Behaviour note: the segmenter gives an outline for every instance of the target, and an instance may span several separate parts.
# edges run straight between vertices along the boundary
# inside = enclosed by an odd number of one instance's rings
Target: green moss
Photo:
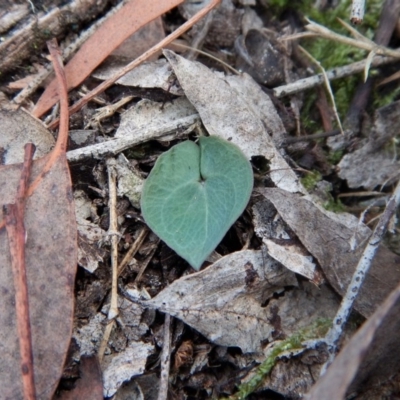
[[[343,150],[337,150],[339,151],[330,152],[328,155],[328,160],[331,164],[335,165],[339,163],[343,156],[344,152]]]
[[[322,175],[317,171],[309,171],[302,179],[301,177],[301,182],[305,188],[309,191],[310,191],[315,188],[316,184],[320,181],[322,180]]]
[[[346,209],[342,202],[339,199],[335,200],[332,196],[332,199],[323,204],[323,206],[326,210],[331,211],[337,213],[344,212]]]
[[[373,102],[373,105],[375,109],[386,106],[399,99],[400,95],[400,86],[396,85],[392,85],[390,86],[395,86],[393,89],[388,92],[384,94],[377,92],[375,94]]]
[[[343,35],[349,36],[349,32],[338,22],[338,17],[348,22],[349,18],[351,5],[351,0],[347,0],[341,1],[337,7],[323,10],[319,10],[314,6],[315,0],[306,0],[295,2],[295,9],[292,2],[281,0],[267,0],[268,7],[272,7],[273,12],[279,15],[284,11],[290,8],[294,9],[301,14],[315,22]],[[346,65],[365,58],[368,55],[366,51],[343,44],[319,38],[301,39],[301,45],[317,60],[321,63],[321,66],[327,70],[340,66]],[[350,101],[357,86],[363,79],[362,74],[331,82],[332,89],[334,94],[339,115],[343,120],[348,110]],[[381,10],[383,4],[383,0],[371,0],[366,3],[366,11],[363,24],[357,28],[363,35],[371,39],[377,27]],[[305,129],[316,130],[321,128],[314,128],[314,124],[312,120],[313,111],[316,102],[307,100],[302,111],[302,121]]]
[[[326,318],[319,318],[311,325],[298,331],[287,339],[277,344],[270,352],[268,356],[263,363],[260,364],[255,370],[255,374],[248,382],[241,384],[238,388],[238,392],[234,395],[229,397],[230,400],[243,400],[256,390],[275,365],[278,357],[283,353],[287,351],[299,349],[303,348],[303,342],[309,340],[321,338],[325,336],[332,325],[332,321]]]

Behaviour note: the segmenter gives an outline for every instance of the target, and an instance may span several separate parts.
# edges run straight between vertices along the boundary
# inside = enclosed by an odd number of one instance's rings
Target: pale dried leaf
[[[255,156],[264,156],[271,164],[271,171],[270,176],[276,185],[289,191],[304,192],[297,177],[276,149],[261,120],[258,113],[254,113],[255,104],[258,100],[252,100],[253,93],[245,88],[251,85],[251,77],[244,78],[241,86],[235,79],[235,89],[222,74],[214,73],[205,66],[197,62],[193,62],[177,55],[171,51],[165,49],[164,54],[170,62],[179,81],[187,97],[200,114],[203,123],[210,135],[215,135],[231,141],[240,147],[246,156],[250,159]],[[269,123],[271,130],[283,130],[283,126],[275,110],[269,114],[275,116]],[[264,100],[265,108],[273,107],[271,101],[263,96],[261,104]],[[258,98],[261,90],[258,87]]]
[[[295,244],[285,245],[281,245],[272,241],[273,240],[263,239],[263,243],[267,246],[267,251],[270,256],[290,270],[303,276],[309,278],[307,279],[313,280],[315,276],[316,264],[312,261],[312,257],[309,255],[305,255],[303,249]]]
[[[117,172],[118,184],[118,196],[126,196],[130,201],[133,206],[139,209],[140,207],[140,199],[144,180],[134,169],[130,167],[129,162],[122,153],[117,157],[115,167]]]
[[[86,193],[80,190],[74,192],[76,216],[78,231],[78,264],[89,272],[93,273],[97,269],[99,262],[103,262],[103,258],[105,255],[105,250],[99,247],[98,243],[105,238],[106,232],[97,225],[87,220],[91,215],[91,202]]]
[[[339,174],[339,178],[346,180],[350,188],[357,188],[362,187],[371,190],[380,185],[387,184],[398,178],[400,169],[400,162],[395,161],[386,150],[376,151],[371,151],[369,144],[358,150],[344,156],[338,165],[340,169]]]
[[[109,397],[113,396],[122,384],[135,376],[143,374],[145,370],[147,359],[155,350],[153,345],[142,342],[135,342],[131,341],[124,351],[115,356],[105,356],[104,361],[102,366],[103,370],[103,393],[105,397]]]
[[[272,203],[265,199],[254,204],[252,208],[253,216],[254,231],[263,241],[267,248],[268,254],[283,265],[290,270],[306,277],[316,282],[320,283],[320,275],[316,270],[316,266],[311,256],[301,243],[297,241],[294,234],[276,210]]]
[[[265,310],[261,305],[276,292],[282,291],[284,287],[298,285],[294,274],[278,264],[260,251],[248,250],[229,254],[204,270],[184,277],[174,282],[146,304],[177,317],[200,332],[207,337],[214,343],[225,346],[238,346],[245,352],[259,351],[263,340],[270,338],[273,328],[265,314]]]
[[[132,70],[116,81],[116,83],[125,86],[144,88],[159,88],[169,93],[180,96],[184,94],[181,88],[176,80],[170,64],[164,59],[160,59],[152,62],[145,62]],[[105,80],[110,78],[127,63],[117,60],[113,60],[110,62],[96,70],[93,76],[98,79]]]
[[[148,100],[142,100],[121,115],[121,123],[115,135],[116,138],[121,138],[127,136],[137,135],[138,136],[143,135],[144,130],[151,132],[151,128],[154,127],[154,131],[159,132],[164,125],[169,132],[172,125],[179,129],[180,121],[193,115],[197,115],[197,111],[193,107],[186,98],[178,98],[173,101],[165,104],[162,104]],[[152,137],[149,133],[144,140],[156,139],[158,137]]]
[[[364,248],[360,244],[354,252],[351,247],[351,241],[355,234],[359,235],[360,240],[357,242],[363,244],[371,232],[367,227],[361,224],[354,218],[348,218],[351,224],[345,224],[344,214],[335,218],[329,217],[333,213],[324,212],[310,200],[304,197],[278,189],[268,189],[257,190],[271,201],[281,216],[294,232],[305,247],[318,261],[326,277],[332,286],[343,296]],[[395,287],[400,280],[400,271],[398,267],[400,261],[400,257],[390,251],[385,247],[381,245],[374,260],[358,297],[355,302],[355,308],[362,314],[367,317],[372,314],[376,308]]]

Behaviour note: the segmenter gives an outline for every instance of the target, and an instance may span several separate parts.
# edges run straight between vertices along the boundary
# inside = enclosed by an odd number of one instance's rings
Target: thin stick
[[[325,85],[332,103],[333,111],[340,130],[343,135],[344,133],[343,129],[337,109],[335,100],[329,80],[325,70],[322,66],[320,62],[313,57],[310,53],[301,46],[298,46],[300,50],[312,60],[320,69],[324,78]]]
[[[103,82],[93,90],[88,93],[73,105],[69,110],[71,115],[79,110],[92,99],[107,89],[119,79],[134,68],[165,47],[184,33],[216,6],[220,3],[221,0],[212,0],[211,2],[197,13],[185,23],[157,44],[133,61],[117,72],[114,76]],[[56,120],[47,126],[50,129],[54,129],[60,121]]]
[[[323,74],[319,74],[293,82],[289,84],[280,86],[273,89],[274,95],[278,98],[298,93],[315,87],[324,84],[324,79]],[[370,60],[367,59],[344,66],[325,71],[329,80],[333,80],[342,78],[356,74],[365,70],[365,66]],[[392,57],[375,56],[369,67],[376,67],[394,62],[397,60]]]
[[[121,262],[118,266],[118,277],[120,276],[122,272],[123,272],[130,261],[132,259],[143,243],[149,232],[149,229],[145,226],[144,226],[139,234],[137,238],[128,251]]]
[[[48,48],[52,58],[52,61],[58,83],[60,103],[60,119],[59,121],[60,125],[56,145],[50,154],[46,163],[41,171],[29,188],[27,192],[28,197],[32,194],[43,178],[50,170],[60,155],[61,154],[66,152],[68,140],[69,113],[68,108],[68,102],[67,85],[60,51],[56,39],[53,39],[47,42]]]
[[[108,324],[107,324],[103,334],[103,337],[98,350],[97,355],[100,363],[102,362],[105,352],[112,330],[116,324],[115,319],[108,321]]]
[[[109,233],[111,236],[111,255],[112,277],[112,282],[110,306],[108,314],[108,319],[111,320],[118,316],[118,243],[119,239],[118,226],[118,219],[116,207],[117,198],[116,181],[115,159],[109,158],[106,163],[107,163],[109,190],[109,210],[110,222],[108,235]]]
[[[321,37],[342,43],[369,51],[375,51],[379,55],[383,55],[392,57],[396,58],[400,58],[400,51],[396,50],[390,49],[384,46],[381,46],[367,39],[366,40],[362,40],[350,38],[336,33],[330,30],[325,27],[314,22],[308,19],[309,24],[305,26],[307,30],[317,34]]]
[[[288,136],[290,137],[285,138],[285,140],[283,144],[285,146],[289,144],[305,141],[309,141],[324,138],[335,136],[336,136],[342,133],[339,129],[328,132],[323,132],[309,135],[294,137]]]
[[[149,254],[143,262],[134,281],[134,285],[138,285],[138,284],[142,277],[147,267],[154,255],[158,245],[159,241],[159,240],[153,244],[153,248]]]
[[[320,371],[322,376],[326,370],[336,355],[338,343],[343,333],[344,327],[347,322],[352,307],[367,274],[373,259],[378,249],[380,243],[386,231],[390,221],[394,214],[400,202],[400,180],[383,213],[368,242],[360,259],[346,293],[342,300],[340,307],[333,321],[332,327],[328,333],[325,340],[328,345],[329,353],[329,358]]]
[[[35,147],[32,143],[28,143],[25,147],[25,154],[17,194],[16,203],[4,205],[3,208],[11,258],[11,264],[13,273],[15,294],[16,321],[19,341],[21,374],[24,398],[26,400],[36,400],[36,395],[34,377],[34,367],[29,305],[29,300],[25,259],[25,237],[26,233],[24,223],[25,204],[27,196],[26,195]]]
[[[164,330],[163,341],[163,345],[161,357],[161,370],[160,377],[159,390],[157,400],[167,400],[168,396],[169,374],[170,369],[171,347],[171,317],[169,314],[165,314]]]
[[[365,4],[365,0],[352,0],[352,5],[350,17],[350,20],[353,24],[358,25],[362,23],[364,16]]]
[[[176,42],[174,42],[173,45],[174,46],[180,47],[192,51],[190,52],[195,52],[203,55],[219,63],[237,75],[240,75],[240,72],[231,66],[229,64],[218,58],[209,53],[199,49],[189,46]]]

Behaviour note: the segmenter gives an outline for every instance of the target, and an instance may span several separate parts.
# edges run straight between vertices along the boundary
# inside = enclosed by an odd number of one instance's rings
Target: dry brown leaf
[[[308,400],[318,400],[322,399],[341,400],[345,398],[346,392],[351,392],[361,387],[365,390],[365,386],[380,385],[398,371],[400,367],[399,357],[400,349],[399,333],[400,327],[400,286],[398,286],[353,337],[342,350],[324,375],[304,398]]]
[[[346,290],[363,250],[363,245],[370,232],[369,228],[363,225],[351,224],[349,214],[336,215],[323,211],[307,198],[279,189],[269,189],[258,189],[267,199],[271,201],[283,219],[296,234],[304,246],[318,261],[327,279],[339,294],[343,295]],[[367,317],[371,315],[377,307],[396,286],[400,279],[400,271],[398,267],[400,261],[400,257],[390,251],[385,247],[381,245],[375,258],[358,297],[355,303],[355,308],[362,314]],[[358,239],[356,250],[352,251],[352,243],[356,235]]]
[[[67,163],[65,157],[59,159],[26,203],[25,227],[27,232],[26,251],[26,261],[30,308],[36,390],[39,398],[50,399],[62,372],[64,358],[68,349],[71,334],[74,303],[74,280],[76,268],[76,225],[73,200]],[[0,315],[0,349],[2,356],[0,364],[0,377],[3,398],[17,399],[22,398],[20,377],[19,352],[15,322],[14,289],[6,231],[3,227],[0,231],[0,281],[2,296],[2,311]],[[13,203],[20,174],[20,165],[11,165],[0,168],[0,204]],[[34,162],[32,177],[37,176],[48,159],[44,158]]]
[[[103,23],[91,38],[86,41],[68,64],[65,69],[68,90],[77,86],[114,50],[126,39],[130,37],[137,30],[156,18],[182,2],[184,0],[165,0],[161,1],[153,0],[131,0],[126,4],[120,10]],[[53,80],[48,86],[37,103],[33,111],[34,116],[40,117],[54,105],[59,100],[56,80]]]
[[[49,42],[49,49],[52,55],[62,91],[61,100],[61,118],[59,138],[55,148],[49,155],[38,160],[33,163],[30,179],[31,185],[27,191],[24,222],[26,238],[24,251],[27,282],[31,334],[24,332],[25,341],[31,342],[33,351],[33,366],[36,392],[39,399],[50,399],[60,378],[71,335],[74,303],[74,294],[73,289],[77,260],[76,237],[77,232],[70,176],[65,152],[68,133],[68,111],[67,96],[56,42]],[[6,399],[22,399],[27,390],[21,373],[27,370],[21,364],[21,354],[16,322],[20,315],[15,303],[16,295],[22,288],[13,284],[13,273],[11,267],[10,239],[6,233],[3,222],[3,214],[1,209],[0,217],[0,277],[3,306],[3,311],[0,315],[0,350],[2,354],[0,365],[0,380],[2,388],[2,396]],[[14,203],[21,172],[21,164],[13,164],[0,167],[0,204],[4,205]],[[38,125],[36,120],[32,117],[32,128]]]

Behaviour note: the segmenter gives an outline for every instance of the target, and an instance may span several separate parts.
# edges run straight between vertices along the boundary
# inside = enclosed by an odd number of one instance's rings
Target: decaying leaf
[[[251,370],[249,374],[243,379],[240,392],[236,394],[236,398],[243,398],[239,396],[250,392],[248,385],[253,386],[258,376],[264,377],[256,386],[258,391],[269,389],[279,393],[286,398],[300,398],[310,389],[314,382],[314,377],[318,375],[322,365],[328,356],[326,348],[323,344],[309,348],[302,348],[292,340],[295,336],[299,340],[307,341],[306,337],[311,338],[319,337],[328,327],[339,304],[339,299],[335,292],[327,285],[316,286],[308,282],[300,283],[299,287],[288,291],[283,296],[270,300],[266,310],[269,319],[274,327],[274,341],[269,343],[265,349],[262,357],[258,356],[256,361],[262,364]],[[269,374],[265,374],[265,369],[269,369],[268,365],[274,368]],[[271,355],[276,350],[277,359]],[[305,339],[299,339],[302,334]],[[268,363],[272,361],[273,365]]]
[[[308,199],[304,197],[278,189],[258,189],[267,199],[271,201],[283,219],[296,234],[308,251],[316,258],[329,282],[340,294],[344,295],[354,270],[362,253],[365,241],[370,235],[370,229],[357,221],[354,217],[348,214],[341,214],[337,215],[321,209]],[[385,247],[381,245],[369,271],[358,298],[355,303],[355,308],[366,317],[370,316],[376,308],[395,287],[400,280],[400,271],[398,267],[400,258]],[[354,237],[357,237],[357,245],[353,251],[353,245]]]
[[[225,346],[238,346],[245,352],[259,351],[262,341],[269,338],[274,329],[267,317],[262,304],[276,292],[281,292],[286,285],[294,286],[298,284],[294,274],[281,266],[261,251],[252,251],[248,250],[233,253],[224,257],[204,270],[184,277],[174,282],[146,304],[177,317],[203,334],[214,343]]]
[[[0,378],[4,399],[35,398],[35,391],[40,399],[50,399],[54,392],[61,374],[69,344],[73,321],[74,295],[73,289],[77,257],[76,240],[77,232],[71,182],[65,151],[68,135],[68,108],[65,77],[62,68],[57,42],[53,40],[47,43],[59,83],[61,111],[59,136],[55,147],[50,154],[33,162],[32,169],[26,179],[27,188],[22,191],[20,183],[25,181],[21,176],[21,164],[14,164],[0,167],[0,205],[7,205],[8,210],[16,200],[19,221],[13,224],[18,228],[12,230],[8,218],[6,222],[6,230],[0,227],[0,273],[1,291],[3,295],[3,311],[0,315],[0,347],[2,354],[0,365]],[[24,234],[26,239],[19,242],[19,247],[10,245]],[[0,211],[0,226],[4,219],[3,206]],[[38,123],[32,117],[32,129],[37,129]],[[26,279],[17,279],[12,276],[26,274]],[[10,266],[19,265],[18,271]],[[30,358],[33,352],[33,365]],[[20,305],[22,296],[24,304]],[[15,248],[20,254],[15,254]]]
[[[109,58],[116,59],[123,59],[128,62],[138,57],[150,48],[165,38],[165,30],[163,24],[162,18],[158,17],[145,25],[122,42],[122,44],[115,49]],[[107,64],[108,59],[102,63],[102,65]]]
[[[64,157],[54,164],[27,202],[25,216],[25,227],[27,232],[26,251],[26,264],[30,306],[36,390],[40,399],[49,399],[55,389],[62,371],[64,358],[68,348],[72,326],[72,319],[74,303],[74,293],[73,289],[77,258],[76,251],[76,221],[68,167]],[[3,356],[0,365],[0,376],[4,398],[22,398],[20,383],[19,352],[15,322],[14,293],[13,279],[10,267],[10,257],[5,229],[0,229],[0,278],[3,304],[0,316],[0,348]],[[13,203],[20,174],[20,165],[11,165],[0,168],[0,204]],[[34,162],[32,176],[36,177],[47,160],[43,158]],[[0,210],[0,220],[4,219]]]
[[[269,175],[275,184],[279,187],[292,192],[300,192],[304,191],[297,177],[280,154],[276,149],[260,118],[260,112],[254,113],[255,101],[261,103],[264,111],[266,107],[271,108],[270,114],[275,114],[275,118],[268,121],[273,132],[279,134],[276,130],[284,131],[283,125],[278,116],[271,101],[266,94],[262,97],[260,87],[257,88],[258,96],[262,98],[261,102],[247,97],[251,91],[247,87],[258,86],[250,77],[243,78],[239,77],[235,80],[243,79],[241,85],[236,81],[234,88],[230,80],[226,80],[223,75],[213,72],[203,65],[197,62],[192,62],[168,50],[164,50],[164,54],[170,63],[187,97],[200,114],[201,119],[209,134],[221,137],[234,143],[240,148],[249,159],[256,156],[263,156],[269,161],[271,171]]]

